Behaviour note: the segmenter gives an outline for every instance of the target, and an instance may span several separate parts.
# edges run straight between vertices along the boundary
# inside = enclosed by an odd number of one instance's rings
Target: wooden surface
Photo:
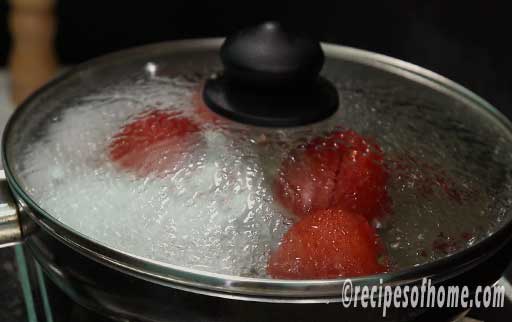
[[[14,105],[10,98],[9,91],[9,81],[8,74],[6,70],[0,70],[0,134],[2,133],[6,122],[14,109]],[[1,163],[0,166],[1,169]]]
[[[8,63],[10,76],[10,94],[13,102],[17,105],[34,91],[53,77],[57,69],[57,60],[54,45],[54,41],[56,26],[56,20],[54,12],[55,0],[10,0],[9,18],[8,20],[12,41],[12,45]]]

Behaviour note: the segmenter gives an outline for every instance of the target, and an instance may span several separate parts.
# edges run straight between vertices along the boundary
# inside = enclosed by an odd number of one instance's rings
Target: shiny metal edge
[[[19,223],[17,207],[13,199],[8,185],[5,176],[4,170],[0,170],[0,248],[15,245],[22,241],[22,235],[21,228]]]
[[[302,303],[333,302],[341,300],[342,287],[347,279],[325,280],[286,280],[240,277],[211,273],[177,266],[136,256],[105,246],[56,220],[35,203],[18,184],[14,173],[7,160],[6,145],[12,124],[16,123],[17,115],[37,97],[53,87],[65,81],[68,77],[87,70],[95,65],[119,61],[131,56],[143,55],[149,52],[155,54],[159,52],[170,54],[174,52],[194,50],[215,50],[219,48],[223,38],[209,38],[178,41],[151,45],[129,49],[97,58],[77,66],[41,88],[18,107],[6,126],[2,140],[2,158],[5,168],[7,179],[19,202],[28,206],[26,210],[30,217],[40,226],[56,238],[89,258],[130,275],[156,283],[196,293],[234,299],[271,302]],[[488,103],[472,92],[440,75],[412,64],[390,57],[358,49],[331,44],[322,44],[327,57],[357,61],[363,64],[370,65],[410,78],[454,96],[477,109],[483,110],[496,119],[512,137],[512,126],[509,120]],[[381,281],[386,285],[401,285],[421,282],[422,277],[431,278],[434,283],[444,281],[477,265],[492,255],[497,240],[502,245],[507,241],[512,230],[509,222],[491,236],[483,241],[460,252],[437,261],[397,272],[350,279],[353,285],[379,285]]]

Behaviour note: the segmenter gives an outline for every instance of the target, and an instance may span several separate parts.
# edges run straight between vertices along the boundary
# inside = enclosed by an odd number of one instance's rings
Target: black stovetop
[[[23,298],[21,286],[17,273],[17,267],[14,254],[14,248],[4,248],[0,250],[0,321],[5,322],[23,322],[28,321]]]

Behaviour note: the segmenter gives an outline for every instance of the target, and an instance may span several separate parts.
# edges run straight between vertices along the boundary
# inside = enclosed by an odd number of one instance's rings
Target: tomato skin
[[[302,148],[296,149],[283,163],[274,184],[274,194],[281,205],[300,217],[304,216],[316,210],[328,208],[331,203],[335,185],[337,166],[340,161],[340,155],[337,150],[332,147],[324,145],[320,142],[313,142]]]
[[[380,218],[389,213],[391,209],[391,200],[386,189],[389,177],[388,172],[386,171],[382,162],[382,154],[374,152],[357,150],[353,150],[347,152],[342,159],[339,166],[332,202],[332,206],[357,212],[363,215],[369,220]]]
[[[141,113],[136,119],[122,128],[118,133],[114,135],[108,151],[110,159],[114,162],[121,168],[127,171],[135,173],[140,176],[146,176],[151,173],[162,174],[179,164],[191,143],[194,135],[199,133],[199,128],[193,121],[174,112],[156,110],[154,111]]]
[[[390,211],[391,205],[391,200],[386,189],[389,176],[383,164],[383,156],[380,148],[353,131],[336,131],[323,138],[316,138],[303,147],[297,148],[283,163],[274,184],[274,193],[280,204],[297,216],[302,217],[318,210],[330,208],[342,208],[362,214],[369,220],[382,217]]]
[[[272,278],[287,279],[327,279],[362,276],[387,272],[387,265],[385,261],[378,261],[384,257],[382,245],[375,231],[369,224],[365,217],[354,212],[338,209],[329,209],[319,211],[304,217],[290,228],[283,238],[279,247],[271,255],[268,262],[267,272]]]

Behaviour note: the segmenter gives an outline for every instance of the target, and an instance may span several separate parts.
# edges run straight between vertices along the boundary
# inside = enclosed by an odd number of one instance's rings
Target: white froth
[[[179,169],[173,169],[164,177],[154,175],[142,178],[118,168],[108,159],[107,151],[113,135],[140,113],[155,109],[174,109],[197,121],[199,117],[190,105],[192,92],[199,87],[198,82],[178,77],[173,79],[156,76],[150,80],[139,80],[110,89],[103,89],[102,93],[80,98],[49,124],[37,130],[44,134],[37,142],[27,145],[19,174],[23,187],[40,206],[63,223],[107,246],[139,256],[172,264],[211,272],[245,276],[264,276],[269,251],[275,247],[290,224],[283,210],[274,202],[269,182],[289,151],[311,138],[339,127],[347,127],[369,137],[376,137],[387,158],[399,160],[404,156],[438,167],[449,174],[447,182],[452,181],[461,192],[471,192],[471,197],[463,203],[447,196],[446,187],[438,180],[428,181],[435,173],[417,166],[415,162],[404,163],[412,169],[406,171],[392,168],[399,163],[390,162],[390,180],[388,190],[393,200],[393,211],[386,220],[378,225],[378,230],[387,248],[394,270],[436,260],[476,242],[496,228],[495,223],[507,218],[512,200],[512,187],[508,176],[502,180],[502,169],[509,169],[509,147],[504,143],[502,153],[488,160],[487,146],[496,145],[494,132],[467,140],[465,129],[443,108],[432,108],[433,118],[424,119],[423,107],[414,105],[409,108],[395,107],[393,101],[382,100],[379,95],[372,97],[339,85],[341,108],[326,122],[305,128],[265,131],[230,124],[227,130],[212,124],[202,124],[201,139],[190,143],[191,152]],[[473,120],[468,113],[468,128],[476,128],[480,119]],[[421,192],[425,184],[432,188],[430,193]],[[451,123],[459,124],[458,128],[445,127]],[[486,154],[486,163],[477,158]],[[494,186],[499,187],[496,191],[487,189]]]
[[[204,131],[189,160],[181,169],[162,178],[156,176],[140,178],[119,169],[107,158],[107,147],[113,134],[134,115],[147,109],[147,105],[123,97],[106,99],[101,105],[93,99],[81,105],[66,111],[48,127],[44,141],[30,146],[24,164],[24,173],[30,192],[42,208],[68,226],[105,245],[139,256],[172,264],[219,273],[247,276],[264,276],[268,254],[280,239],[288,224],[280,212],[274,205],[269,185],[265,180],[258,157],[251,157],[229,138],[212,130]],[[166,105],[174,99],[173,94],[158,99],[165,99]]]

